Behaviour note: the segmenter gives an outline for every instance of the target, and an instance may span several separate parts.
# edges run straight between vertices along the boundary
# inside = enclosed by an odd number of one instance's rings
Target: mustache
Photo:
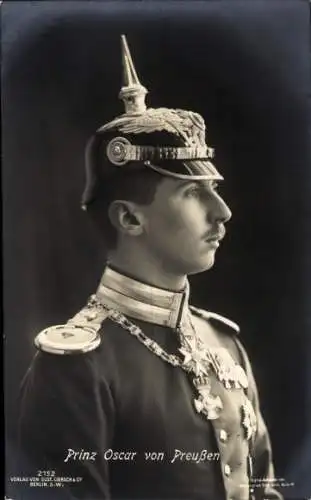
[[[226,233],[226,230],[224,226],[222,225],[212,230],[210,230],[203,235],[203,238],[207,240],[222,240],[224,237]]]

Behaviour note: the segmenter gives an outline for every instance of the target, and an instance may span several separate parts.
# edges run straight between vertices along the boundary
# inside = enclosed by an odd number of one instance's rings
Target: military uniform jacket
[[[192,310],[191,317],[199,319],[202,328],[207,327],[218,340],[221,352],[230,354],[233,361],[244,369],[248,382],[247,387],[229,387],[215,371],[208,374],[212,396],[220,400],[222,407],[217,417],[206,418],[189,373],[178,366],[174,366],[148,348],[124,326],[133,325],[149,339],[155,341],[167,355],[180,355],[180,341],[174,328],[122,314],[123,321],[116,321],[106,314],[100,319],[97,328],[101,344],[88,350],[87,343],[75,353],[61,355],[40,350],[35,357],[23,383],[20,425],[20,439],[25,471],[33,476],[37,470],[49,471],[56,477],[64,478],[62,488],[32,488],[20,498],[104,500],[108,499],[199,500],[249,500],[251,493],[255,499],[280,499],[281,497],[271,486],[273,470],[268,432],[260,413],[256,386],[247,356],[235,333],[227,333],[227,326],[221,319],[215,327],[199,310]],[[243,413],[246,401],[250,401],[256,417],[255,425],[251,414]],[[95,312],[90,305],[85,309],[91,314]],[[255,481],[252,489],[249,480],[251,476]]]

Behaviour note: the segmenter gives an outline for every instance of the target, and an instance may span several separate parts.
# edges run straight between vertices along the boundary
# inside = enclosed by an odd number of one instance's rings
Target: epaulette
[[[226,327],[226,331],[232,334],[238,334],[240,333],[240,329],[238,325],[239,324],[237,324],[231,320],[216,313],[208,311],[192,306],[190,306],[190,310],[192,311],[198,316],[206,320],[213,325],[214,324],[218,327],[220,322],[223,328],[224,324],[227,328]]]
[[[99,331],[103,322],[109,315],[110,311],[103,307],[99,308],[97,304],[92,304],[92,296],[89,303],[78,313],[65,324],[51,326],[43,330],[35,337],[34,342],[35,347],[39,350],[54,354],[64,355],[86,353],[95,349],[101,344],[101,338]]]

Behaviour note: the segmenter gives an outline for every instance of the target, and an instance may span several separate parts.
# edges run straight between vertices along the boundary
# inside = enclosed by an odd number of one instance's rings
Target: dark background
[[[225,241],[218,252],[216,266],[209,272],[192,278],[192,303],[228,316],[240,324],[242,338],[251,357],[260,392],[263,410],[272,438],[277,476],[296,481],[296,488],[288,488],[288,499],[310,495],[311,445],[311,358],[310,333],[311,254],[310,201],[311,196],[309,106],[310,81],[309,16],[308,2],[301,0],[221,0],[202,2],[5,2],[2,6],[3,205],[4,271],[4,305],[7,474],[14,471],[18,387],[33,355],[32,338],[48,324],[64,322],[83,305],[88,295],[94,291],[104,266],[105,256],[98,237],[79,204],[84,184],[84,145],[95,129],[123,111],[117,97],[122,81],[120,46],[120,33],[126,34],[141,82],[150,90],[146,102],[151,106],[177,107],[200,112],[206,120],[208,144],[216,148],[216,164],[226,181],[221,191],[233,212]]]

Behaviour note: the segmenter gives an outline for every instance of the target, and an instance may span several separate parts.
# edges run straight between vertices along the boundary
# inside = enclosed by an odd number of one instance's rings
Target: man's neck
[[[163,268],[163,266],[156,262],[151,258],[138,258],[137,254],[133,257],[130,251],[125,255],[119,254],[119,252],[114,252],[109,254],[108,259],[109,266],[121,273],[127,276],[152,286],[172,291],[178,292],[184,290],[187,279],[186,275],[180,275],[169,272]]]

